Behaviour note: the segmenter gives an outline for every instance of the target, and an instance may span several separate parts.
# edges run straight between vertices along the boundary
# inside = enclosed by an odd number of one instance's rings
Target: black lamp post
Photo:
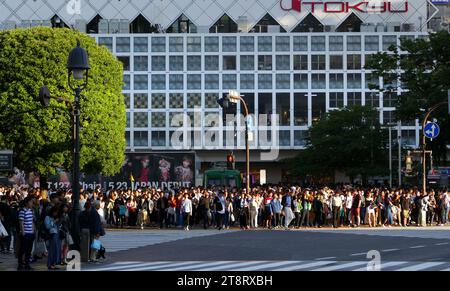
[[[80,171],[80,140],[79,136],[80,122],[80,99],[81,91],[87,87],[88,83],[88,75],[90,67],[89,62],[88,55],[85,49],[81,48],[79,40],[77,46],[70,52],[67,64],[68,74],[68,83],[70,87],[75,93],[75,98],[73,104],[73,168],[72,191],[72,225],[74,245],[74,249],[79,250],[80,248],[80,231],[78,218],[80,213],[80,185],[79,181]]]

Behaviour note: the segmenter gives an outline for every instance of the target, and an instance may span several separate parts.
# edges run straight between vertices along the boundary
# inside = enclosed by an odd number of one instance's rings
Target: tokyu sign
[[[302,0],[280,0],[280,5],[282,10],[289,11],[291,10],[301,12],[305,10],[315,13],[317,9],[325,13],[347,13],[351,12],[370,13],[407,13],[409,9],[408,1],[404,0],[400,1],[386,1],[380,0],[358,1],[324,1]]]

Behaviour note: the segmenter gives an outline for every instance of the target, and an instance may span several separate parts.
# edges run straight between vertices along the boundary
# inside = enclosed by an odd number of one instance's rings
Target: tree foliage
[[[69,29],[41,28],[8,30],[0,32],[0,147],[11,148],[15,154],[14,161],[15,165],[25,170],[33,170],[45,175],[54,173],[56,167],[67,169],[72,168],[72,121],[71,108],[52,99],[49,108],[43,108],[36,100],[40,87],[45,85],[49,88],[52,96],[74,100],[74,92],[69,88],[66,65],[69,52],[75,47],[78,39],[88,52],[91,67],[88,87],[82,92],[81,103],[81,130],[80,134],[81,152],[80,168],[86,173],[99,173],[111,175],[119,171],[124,158],[125,146],[125,139],[124,135],[126,123],[124,99],[122,93],[123,72],[122,65],[105,47],[98,46],[94,39],[85,34]]]
[[[360,175],[364,181],[373,176],[385,174],[388,167],[385,138],[384,133],[379,123],[379,112],[369,107],[355,106],[339,110],[331,111],[321,120],[310,128],[305,151],[301,151],[297,157],[291,161],[291,172],[295,175],[300,176],[311,175],[318,178],[325,177],[333,177],[336,171],[343,172],[352,179]]]
[[[421,125],[424,117],[423,109],[427,110],[436,104],[447,100],[447,91],[450,87],[450,34],[444,30],[434,34],[430,34],[428,38],[408,39],[403,39],[398,47],[393,45],[388,52],[381,52],[374,55],[366,65],[366,69],[373,70],[373,74],[378,77],[383,77],[385,83],[391,84],[400,80],[402,91],[397,103],[397,119],[404,121],[411,121],[418,118]],[[431,115],[432,118],[437,118],[441,127],[441,135],[430,143],[436,159],[445,160],[447,150],[446,145],[450,144],[450,129],[450,119],[446,105],[442,107]],[[378,84],[373,84],[371,88],[380,91],[397,93],[397,86],[385,86],[385,88],[379,88]]]

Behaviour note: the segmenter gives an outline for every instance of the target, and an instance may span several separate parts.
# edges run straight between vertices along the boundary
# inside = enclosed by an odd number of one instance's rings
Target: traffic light
[[[233,154],[228,154],[227,157],[227,168],[231,170],[234,170],[235,168],[235,159]]]
[[[412,167],[413,163],[412,156],[411,157],[409,150],[408,153],[406,156],[406,171],[407,173],[411,173],[412,171]]]

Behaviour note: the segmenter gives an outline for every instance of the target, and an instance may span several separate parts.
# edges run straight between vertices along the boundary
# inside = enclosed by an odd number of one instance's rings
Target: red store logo
[[[295,0],[280,0],[280,6],[282,10],[288,11],[292,10],[300,12],[302,11],[302,8],[308,8],[313,14],[317,8],[322,8],[324,13],[347,13],[351,11],[358,11],[364,13],[407,13],[409,9],[408,1],[404,1],[403,5],[398,5],[394,4],[390,1],[378,1],[372,2],[364,1],[353,3],[346,1],[325,1],[317,2],[313,1]]]

